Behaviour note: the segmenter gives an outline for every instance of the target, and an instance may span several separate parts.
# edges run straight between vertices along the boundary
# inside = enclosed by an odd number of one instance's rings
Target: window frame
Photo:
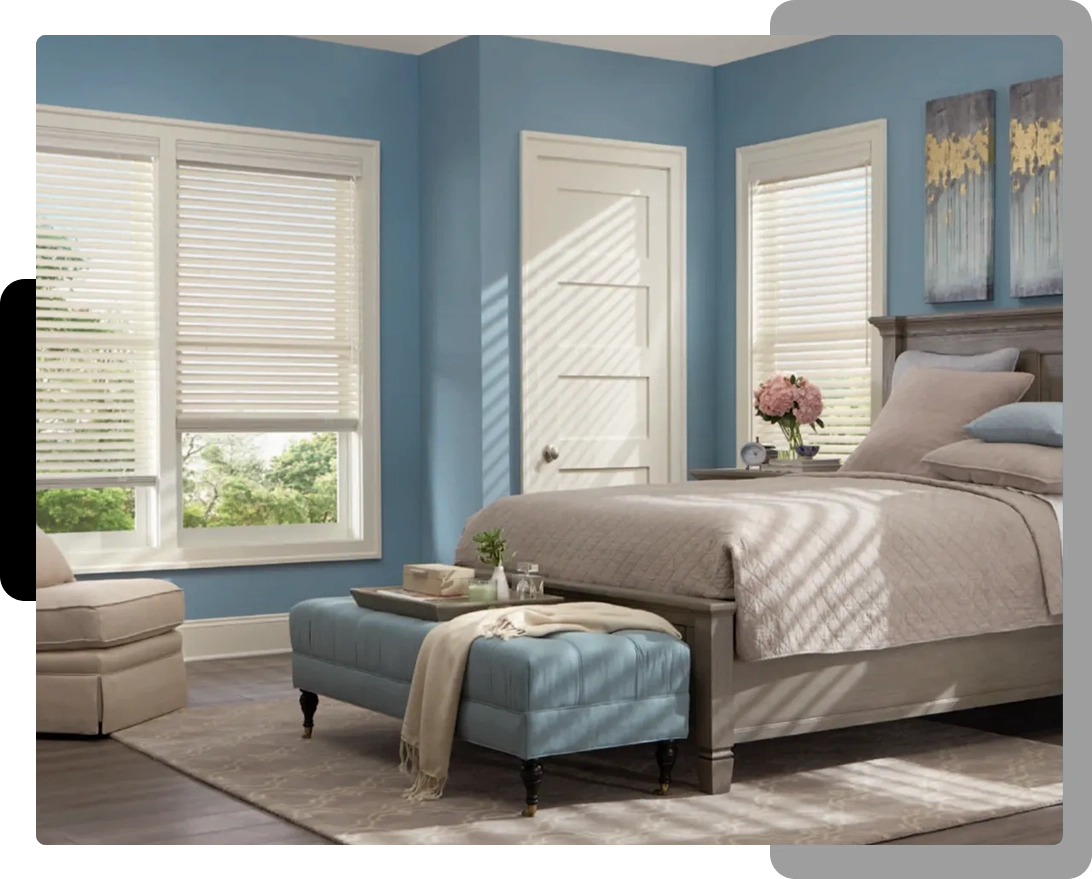
[[[756,180],[758,167],[763,166],[767,180],[781,170],[788,177],[838,169],[833,156],[861,149],[869,150],[871,169],[871,240],[870,317],[886,315],[887,191],[887,124],[884,118],[869,121],[737,148],[736,153],[736,337],[735,458],[741,445],[753,439],[753,390],[764,377],[753,376],[751,231],[750,204],[751,183]],[[871,375],[871,421],[875,420],[883,403],[882,389],[883,365],[879,331],[871,325],[868,329]]]
[[[154,487],[146,490],[147,521],[136,525],[144,545],[107,537],[105,532],[53,535],[76,573],[138,571],[377,558],[382,556],[380,426],[380,145],[378,141],[37,105],[37,145],[109,152],[119,144],[140,146],[154,155],[156,232],[155,279],[159,315],[156,407],[158,476]],[[359,422],[355,431],[338,431],[338,525],[252,526],[210,529],[195,538],[194,529],[182,530],[181,435],[176,423],[176,173],[180,141],[188,155],[198,150],[211,161],[250,160],[254,166],[287,171],[342,168],[357,179],[356,219],[360,327]]]
[[[356,459],[355,448],[358,444],[354,439],[356,432],[341,431],[337,433],[338,511],[338,523],[237,526],[202,528],[179,528],[179,546],[183,549],[213,551],[227,544],[239,547],[261,546],[267,540],[290,542],[294,538],[297,543],[330,542],[351,540],[354,528],[355,499],[352,492],[342,491],[342,486],[358,484],[359,465]],[[204,435],[220,433],[216,431],[199,431]],[[182,509],[183,499],[179,490],[179,509]]]
[[[124,482],[97,483],[93,479],[67,485],[51,484],[36,486],[36,490],[101,488],[106,487],[128,489],[134,491],[134,529],[126,531],[110,531],[51,533],[51,537],[66,557],[80,558],[87,555],[144,552],[148,550],[152,543],[157,502],[154,486],[144,483],[135,484]]]

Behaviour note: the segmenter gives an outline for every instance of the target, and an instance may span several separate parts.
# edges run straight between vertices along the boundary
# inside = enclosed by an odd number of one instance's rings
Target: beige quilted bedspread
[[[1061,622],[1062,568],[1061,536],[1052,506],[1039,498],[1003,489],[911,477],[855,473],[569,491],[507,497],[497,501],[468,520],[456,554],[456,563],[474,565],[473,533],[502,526],[516,560],[534,561],[548,579],[736,600],[736,650],[742,660],[758,660],[797,654],[869,650]]]

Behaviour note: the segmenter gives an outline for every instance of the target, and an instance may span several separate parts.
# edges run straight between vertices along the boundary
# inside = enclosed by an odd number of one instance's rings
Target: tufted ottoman
[[[610,634],[560,633],[544,638],[478,639],[470,649],[456,728],[457,738],[521,759],[528,816],[536,814],[542,757],[656,742],[661,794],[667,792],[676,752],[674,742],[688,735],[690,656],[686,643],[661,633],[633,630]],[[293,682],[301,692],[305,737],[310,737],[319,694],[394,717],[403,716],[418,651],[427,632],[438,623],[364,609],[349,597],[306,600],[290,610]]]

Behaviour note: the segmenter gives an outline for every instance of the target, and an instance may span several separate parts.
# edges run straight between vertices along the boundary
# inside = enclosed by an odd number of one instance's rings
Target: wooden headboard
[[[1033,307],[904,316],[870,318],[870,323],[879,330],[883,345],[883,400],[887,401],[896,356],[908,349],[947,354],[980,354],[1008,347],[1017,347],[1022,351],[1015,370],[1032,374],[1037,377],[1023,399],[1031,401],[1059,401],[1063,400],[1062,307]]]

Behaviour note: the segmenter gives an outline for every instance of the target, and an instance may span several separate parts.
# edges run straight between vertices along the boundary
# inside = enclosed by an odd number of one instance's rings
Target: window
[[[867,318],[885,313],[885,212],[886,126],[882,120],[738,149],[737,158],[737,445],[756,437],[783,447],[784,439],[778,428],[753,415],[753,388],[773,373],[804,375],[819,386],[824,396],[823,428],[816,438],[825,455],[843,458],[852,452],[867,433],[881,401],[881,378],[877,340]]]
[[[38,109],[37,286],[37,519],[81,571],[379,556],[378,295],[378,145],[374,143],[56,109]]]
[[[158,337],[154,250],[154,162],[149,155],[127,155],[121,147],[114,156],[40,151],[37,158],[36,287],[36,395],[37,521],[46,530],[77,535],[69,545],[88,549],[145,545],[148,539],[149,488],[156,482],[156,385]]]

